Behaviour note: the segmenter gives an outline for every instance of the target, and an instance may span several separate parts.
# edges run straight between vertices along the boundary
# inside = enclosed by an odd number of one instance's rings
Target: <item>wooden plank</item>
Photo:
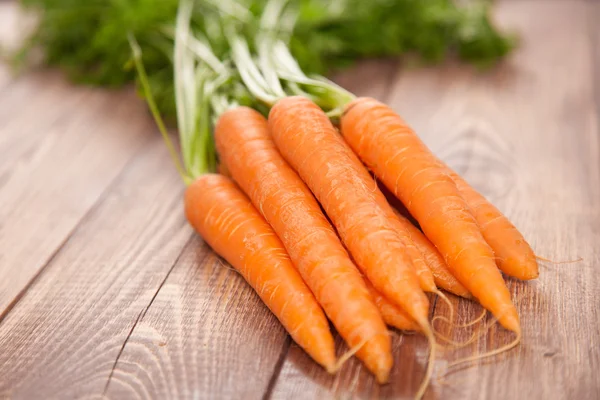
[[[28,399],[35,398],[77,398],[101,395],[124,343],[142,312],[148,307],[191,235],[191,231],[185,221],[181,207],[183,186],[170,162],[166,149],[159,136],[154,134],[149,145],[145,147],[109,190],[100,204],[91,211],[13,309],[0,324],[0,398]],[[106,156],[108,150],[95,147]],[[81,162],[80,156],[73,154],[74,158]],[[87,152],[88,159],[95,157]],[[110,135],[110,128],[103,133]],[[77,186],[83,182],[72,182]]]
[[[386,385],[378,385],[369,373],[356,358],[350,359],[335,376],[329,375],[318,367],[298,346],[292,344],[273,389],[269,396],[273,399],[344,399],[355,398],[366,399],[389,398],[403,398],[412,399],[417,391],[426,366],[428,352],[426,339],[419,335],[402,335],[397,332],[392,332],[394,361],[394,367],[390,376],[390,383]],[[336,335],[337,353],[341,354],[348,350],[340,337]]]
[[[600,280],[595,272],[600,262],[600,208],[600,168],[598,119],[592,86],[595,71],[588,28],[595,20],[588,17],[596,5],[589,2],[535,1],[501,2],[497,6],[497,18],[505,27],[516,28],[522,36],[522,46],[511,59],[493,71],[482,73],[454,64],[432,68],[400,70],[388,102],[406,118],[434,151],[453,166],[509,216],[523,232],[540,255],[558,260],[583,257],[583,263],[543,266],[541,279],[528,283],[509,280],[509,285],[520,313],[524,332],[523,342],[516,350],[454,374],[445,381],[437,379],[425,398],[489,399],[520,398],[596,398],[600,396],[600,379],[596,372],[600,361],[597,347],[599,341],[597,299],[600,294]],[[404,343],[396,353],[396,364],[390,385],[379,387],[356,361],[349,362],[336,377],[328,377],[297,348],[292,346],[272,391],[271,398],[411,398],[422,375],[426,343],[416,337],[404,337]],[[475,344],[461,351],[447,352],[435,362],[438,375],[444,374],[448,362],[510,342],[512,335],[494,327]],[[452,299],[465,320],[474,319],[481,310],[476,304]],[[465,341],[472,331],[466,330],[443,331],[457,341]],[[435,315],[448,315],[444,306],[437,306]],[[535,23],[529,18],[536,14]]]
[[[285,331],[251,288],[232,268],[215,255],[199,237],[194,237],[183,253],[149,310],[137,324],[120,357],[106,393],[108,398],[122,399],[139,398],[173,399],[188,398],[226,398],[255,399],[263,396],[281,353],[289,344]]]
[[[380,99],[384,99],[388,97],[392,87],[391,83],[398,69],[399,61],[392,59],[368,59],[360,62],[348,70],[341,71],[336,74],[333,79],[336,83],[357,95],[369,96]]]
[[[5,277],[0,282],[0,316],[6,312],[11,304],[65,240],[80,220],[98,200],[103,192],[140,147],[154,135],[152,126],[144,106],[133,92],[107,92],[69,85],[56,73],[45,72],[21,77],[9,83],[0,94],[0,197],[0,276]]]
[[[27,286],[64,242],[77,224],[96,202],[104,191],[135,153],[149,138],[153,129],[143,105],[132,92],[107,92],[69,85],[58,73],[45,71],[14,78],[6,64],[0,64],[0,186],[0,277],[0,321],[18,299]],[[16,2],[3,2],[0,6],[0,44],[9,48],[14,48],[22,31],[23,21],[20,17]]]

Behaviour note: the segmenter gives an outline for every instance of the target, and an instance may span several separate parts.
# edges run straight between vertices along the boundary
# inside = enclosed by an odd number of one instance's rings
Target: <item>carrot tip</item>
[[[521,334],[521,329],[519,321],[517,316],[515,315],[510,314],[506,314],[500,318],[500,322],[503,327],[515,333],[520,336]]]
[[[389,369],[384,369],[377,371],[376,376],[377,382],[380,384],[387,384],[389,379],[389,375],[390,373]]]

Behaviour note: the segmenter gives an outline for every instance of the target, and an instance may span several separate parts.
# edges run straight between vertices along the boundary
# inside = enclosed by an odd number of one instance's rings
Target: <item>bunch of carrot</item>
[[[521,333],[518,315],[500,271],[523,280],[539,276],[535,255],[523,237],[504,215],[440,160],[423,143],[411,128],[388,106],[371,98],[357,98],[326,80],[304,76],[281,41],[268,36],[253,56],[245,42],[231,34],[231,58],[237,69],[232,72],[226,64],[211,58],[208,45],[193,37],[189,27],[191,2],[182,1],[175,36],[175,87],[184,165],[177,164],[188,184],[184,202],[187,219],[213,249],[241,273],[294,339],[313,359],[332,374],[340,367],[327,319],[381,384],[387,381],[393,362],[388,326],[421,332],[430,340],[433,359],[435,335],[428,317],[429,302],[426,291],[446,298],[439,289],[480,302],[507,329],[516,333],[518,343]],[[250,94],[268,109],[268,117],[225,96],[223,88],[235,81],[244,84]],[[418,223],[420,230],[390,206],[371,173],[398,198]],[[208,160],[203,146],[212,141],[209,120],[214,117],[214,139],[222,174],[207,173]],[[431,361],[418,396],[423,395],[433,367]],[[136,53],[138,72],[144,82],[144,69]],[[284,8],[280,2],[274,2],[269,15]],[[162,131],[165,127],[155,113]]]

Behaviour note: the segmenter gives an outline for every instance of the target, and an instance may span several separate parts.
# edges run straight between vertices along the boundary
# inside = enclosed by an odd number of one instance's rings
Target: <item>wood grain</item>
[[[437,379],[425,398],[487,399],[498,398],[592,399],[600,397],[599,357],[598,302],[600,280],[597,276],[600,254],[596,244],[600,242],[600,154],[597,107],[592,84],[595,71],[590,30],[597,29],[597,20],[590,18],[597,5],[589,2],[523,1],[497,4],[497,18],[504,26],[517,29],[522,37],[521,47],[511,59],[493,71],[480,73],[460,65],[400,70],[387,100],[417,131],[431,148],[498,206],[523,232],[539,255],[558,260],[566,260],[581,257],[585,260],[578,264],[543,265],[540,281],[528,283],[509,280],[509,285],[521,316],[524,333],[523,344],[509,353],[452,374],[446,381]],[[396,365],[390,385],[379,387],[357,362],[352,361],[335,377],[326,377],[293,345],[271,394],[274,399],[299,398],[411,398],[421,377],[426,343],[415,337],[405,337],[396,354]],[[445,352],[435,364],[439,375],[443,374],[449,361],[492,349],[511,341],[511,334],[494,327],[475,344],[461,351]],[[477,316],[481,309],[473,303],[452,299],[465,321]],[[473,333],[467,329],[450,331],[439,325],[440,329],[455,340],[464,341]],[[446,308],[438,304],[435,315],[448,315]]]
[[[152,131],[143,106],[132,92],[108,92],[70,85],[59,74],[52,72],[41,72],[18,77],[12,75],[7,64],[0,63],[0,166],[0,274],[4,279],[0,280],[0,321],[26,287],[68,237],[71,231],[100,197],[102,193],[146,140]],[[0,46],[13,50],[23,32],[23,22],[15,2],[5,2],[0,5]]]
[[[137,324],[122,353],[117,364],[106,394],[110,399],[130,399],[143,398],[166,399],[257,399],[263,395],[276,368],[281,351],[290,344],[281,325],[241,276],[214,254],[196,235],[186,248],[151,306]]]
[[[350,69],[338,72],[333,78],[336,83],[357,95],[369,96],[382,99],[388,97],[392,88],[390,84],[398,70],[399,62],[393,59],[375,59],[371,60],[367,59],[360,62]]]
[[[64,242],[82,218],[100,198],[105,189],[152,134],[152,126],[146,117],[146,111],[133,92],[110,92],[72,86],[59,74],[52,72],[41,72],[14,77],[7,63],[0,63],[0,180],[0,277],[0,320],[23,293],[27,286]],[[0,2],[0,47],[7,52],[14,50],[27,31],[31,18],[26,18],[19,12],[17,2]]]
[[[18,399],[49,398],[76,398],[102,394],[117,358],[128,335],[161,286],[191,234],[183,216],[181,199],[183,186],[170,162],[166,149],[160,138],[156,134],[105,195],[101,203],[90,212],[66,243],[0,325],[0,398],[8,397]]]
[[[65,241],[78,223],[99,199],[106,188],[153,133],[152,126],[144,107],[132,91],[109,92],[70,85],[56,72],[41,72],[13,78],[7,65],[0,63],[0,277],[0,321],[23,293],[27,286]],[[1,45],[13,49],[23,26],[17,12],[16,2],[0,3]]]
[[[0,315],[3,314],[28,283],[40,270],[67,238],[77,224],[141,146],[153,133],[142,106],[133,93],[96,91],[86,88],[73,88],[55,74],[46,72],[33,76],[24,77],[8,85],[0,99],[0,222],[0,276],[5,277],[0,282]]]

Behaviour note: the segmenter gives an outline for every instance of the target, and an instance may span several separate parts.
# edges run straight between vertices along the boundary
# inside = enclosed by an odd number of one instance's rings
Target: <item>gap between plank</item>
[[[85,223],[104,201],[111,192],[113,188],[117,186],[130,166],[146,149],[152,145],[152,141],[140,145],[129,160],[125,164],[121,170],[109,183],[93,204],[73,226],[70,231],[66,234],[64,239],[51,254],[48,258],[33,276],[0,313],[0,326],[6,317],[34,284],[62,250],[66,245],[81,225]]]
[[[280,375],[283,365],[288,354],[291,346],[291,337],[288,333],[282,347],[282,350],[277,361],[275,365],[273,374],[270,379],[262,399],[265,400],[269,400],[271,397],[276,383]]]
[[[103,397],[106,395],[115,370],[119,360],[130,338],[138,324],[144,317],[156,298],[182,256],[193,242],[194,234],[191,234],[179,254],[176,258],[157,289],[147,306],[142,309],[138,315],[133,325],[127,335],[118,353],[110,372],[103,391]]]

